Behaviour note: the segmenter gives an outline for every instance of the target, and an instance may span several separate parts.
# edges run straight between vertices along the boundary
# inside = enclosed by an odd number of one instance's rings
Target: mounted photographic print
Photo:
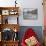
[[[2,15],[9,15],[9,10],[2,10]]]
[[[23,11],[23,19],[28,20],[37,20],[38,18],[38,9],[30,8],[24,8]]]

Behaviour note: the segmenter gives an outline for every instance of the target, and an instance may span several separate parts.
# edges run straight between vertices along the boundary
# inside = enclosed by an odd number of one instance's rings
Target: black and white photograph
[[[26,20],[34,20],[38,19],[38,9],[30,8],[24,8],[23,11],[23,18]]]

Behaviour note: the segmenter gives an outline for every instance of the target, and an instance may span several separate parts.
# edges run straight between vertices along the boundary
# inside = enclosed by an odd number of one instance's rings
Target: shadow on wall
[[[36,33],[38,38],[41,43],[43,42],[43,35],[42,31],[43,33],[42,26],[21,26],[20,29],[19,35],[20,43],[22,39],[25,32],[28,28],[32,28]]]

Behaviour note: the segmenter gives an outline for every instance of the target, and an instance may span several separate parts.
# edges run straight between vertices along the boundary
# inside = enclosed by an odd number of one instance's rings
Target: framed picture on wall
[[[33,8],[23,8],[23,19],[28,20],[37,20],[38,18],[38,9],[36,8],[37,9]]]
[[[9,10],[2,10],[2,15],[9,15]]]

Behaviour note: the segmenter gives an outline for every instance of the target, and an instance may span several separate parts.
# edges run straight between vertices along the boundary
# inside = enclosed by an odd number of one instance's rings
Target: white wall
[[[42,4],[42,0],[17,0],[18,3],[20,7],[21,11],[20,11],[19,24],[22,26],[43,26],[43,9]],[[38,10],[38,19],[36,20],[24,20],[23,17],[23,8],[37,8]],[[16,0],[0,0],[0,6],[3,6],[1,7],[6,6],[15,6],[15,5],[14,1]]]
[[[23,1],[17,1],[20,2],[20,3],[22,7],[21,9],[24,8],[37,8],[38,10],[38,19],[36,20],[23,20],[23,14],[22,12],[21,14],[19,20],[20,18],[20,22],[21,24],[19,25],[26,26],[43,26],[43,11],[42,0],[23,0],[25,1],[21,0]],[[23,12],[23,10],[21,11]]]
[[[14,6],[15,5],[14,1],[16,0],[0,0],[0,6],[2,7],[6,6],[4,7]]]

